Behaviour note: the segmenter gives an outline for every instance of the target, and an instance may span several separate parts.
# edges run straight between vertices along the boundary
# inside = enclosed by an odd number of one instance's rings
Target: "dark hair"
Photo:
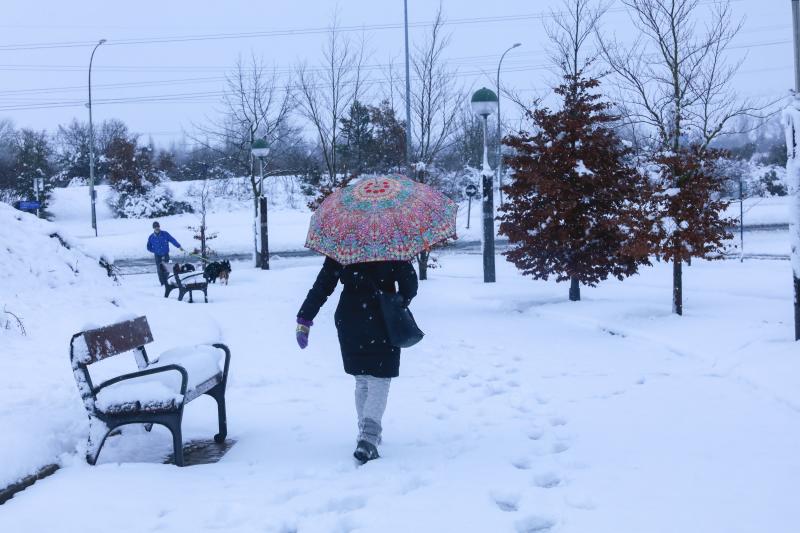
[[[159,228],[160,226],[158,221],[154,221],[152,225],[153,228]]]

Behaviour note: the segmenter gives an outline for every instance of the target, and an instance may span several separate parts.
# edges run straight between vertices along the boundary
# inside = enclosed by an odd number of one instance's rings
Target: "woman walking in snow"
[[[352,264],[345,266],[327,257],[297,316],[296,340],[301,349],[307,348],[310,329],[314,319],[339,282],[344,285],[334,317],[345,372],[355,377],[355,402],[358,419],[358,438],[354,457],[362,463],[379,458],[377,447],[381,442],[382,418],[386,407],[391,379],[399,375],[400,350],[389,342],[377,294],[378,290],[388,293],[400,293],[406,307],[416,295],[418,286],[417,275],[411,263],[406,261],[382,261]]]
[[[355,396],[358,419],[358,440],[354,455],[362,464],[379,457],[377,447],[381,443],[382,417],[386,406],[391,379],[399,375],[400,346],[411,346],[421,338],[421,332],[405,331],[413,335],[398,334],[399,315],[413,322],[410,314],[402,311],[416,295],[418,286],[416,273],[410,261],[435,244],[455,236],[457,205],[438,191],[402,176],[379,176],[364,179],[332,192],[312,214],[306,246],[326,256],[323,266],[297,316],[296,339],[301,348],[307,347],[309,331],[318,312],[340,281],[344,286],[334,317],[345,370],[356,378]],[[384,316],[390,317],[395,344],[390,343]],[[388,299],[381,293],[400,294]]]

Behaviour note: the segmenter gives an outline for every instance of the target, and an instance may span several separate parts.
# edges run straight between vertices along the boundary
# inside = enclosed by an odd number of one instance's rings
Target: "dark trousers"
[[[170,261],[169,254],[161,255],[154,254],[158,278],[161,285],[165,285],[169,274],[168,271],[167,264]]]

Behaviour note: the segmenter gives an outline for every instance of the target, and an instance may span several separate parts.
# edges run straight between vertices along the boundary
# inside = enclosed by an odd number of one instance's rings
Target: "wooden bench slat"
[[[146,318],[142,316],[135,319],[110,325],[97,329],[84,331],[83,335],[88,349],[90,362],[95,362],[115,355],[133,350],[153,341],[153,337]]]

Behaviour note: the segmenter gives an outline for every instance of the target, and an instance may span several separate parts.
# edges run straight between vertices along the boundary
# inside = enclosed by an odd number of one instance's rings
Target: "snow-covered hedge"
[[[192,206],[187,202],[175,199],[171,190],[163,184],[159,184],[150,188],[143,194],[137,194],[122,192],[112,194],[108,200],[110,206],[118,218],[153,218],[193,212]]]

